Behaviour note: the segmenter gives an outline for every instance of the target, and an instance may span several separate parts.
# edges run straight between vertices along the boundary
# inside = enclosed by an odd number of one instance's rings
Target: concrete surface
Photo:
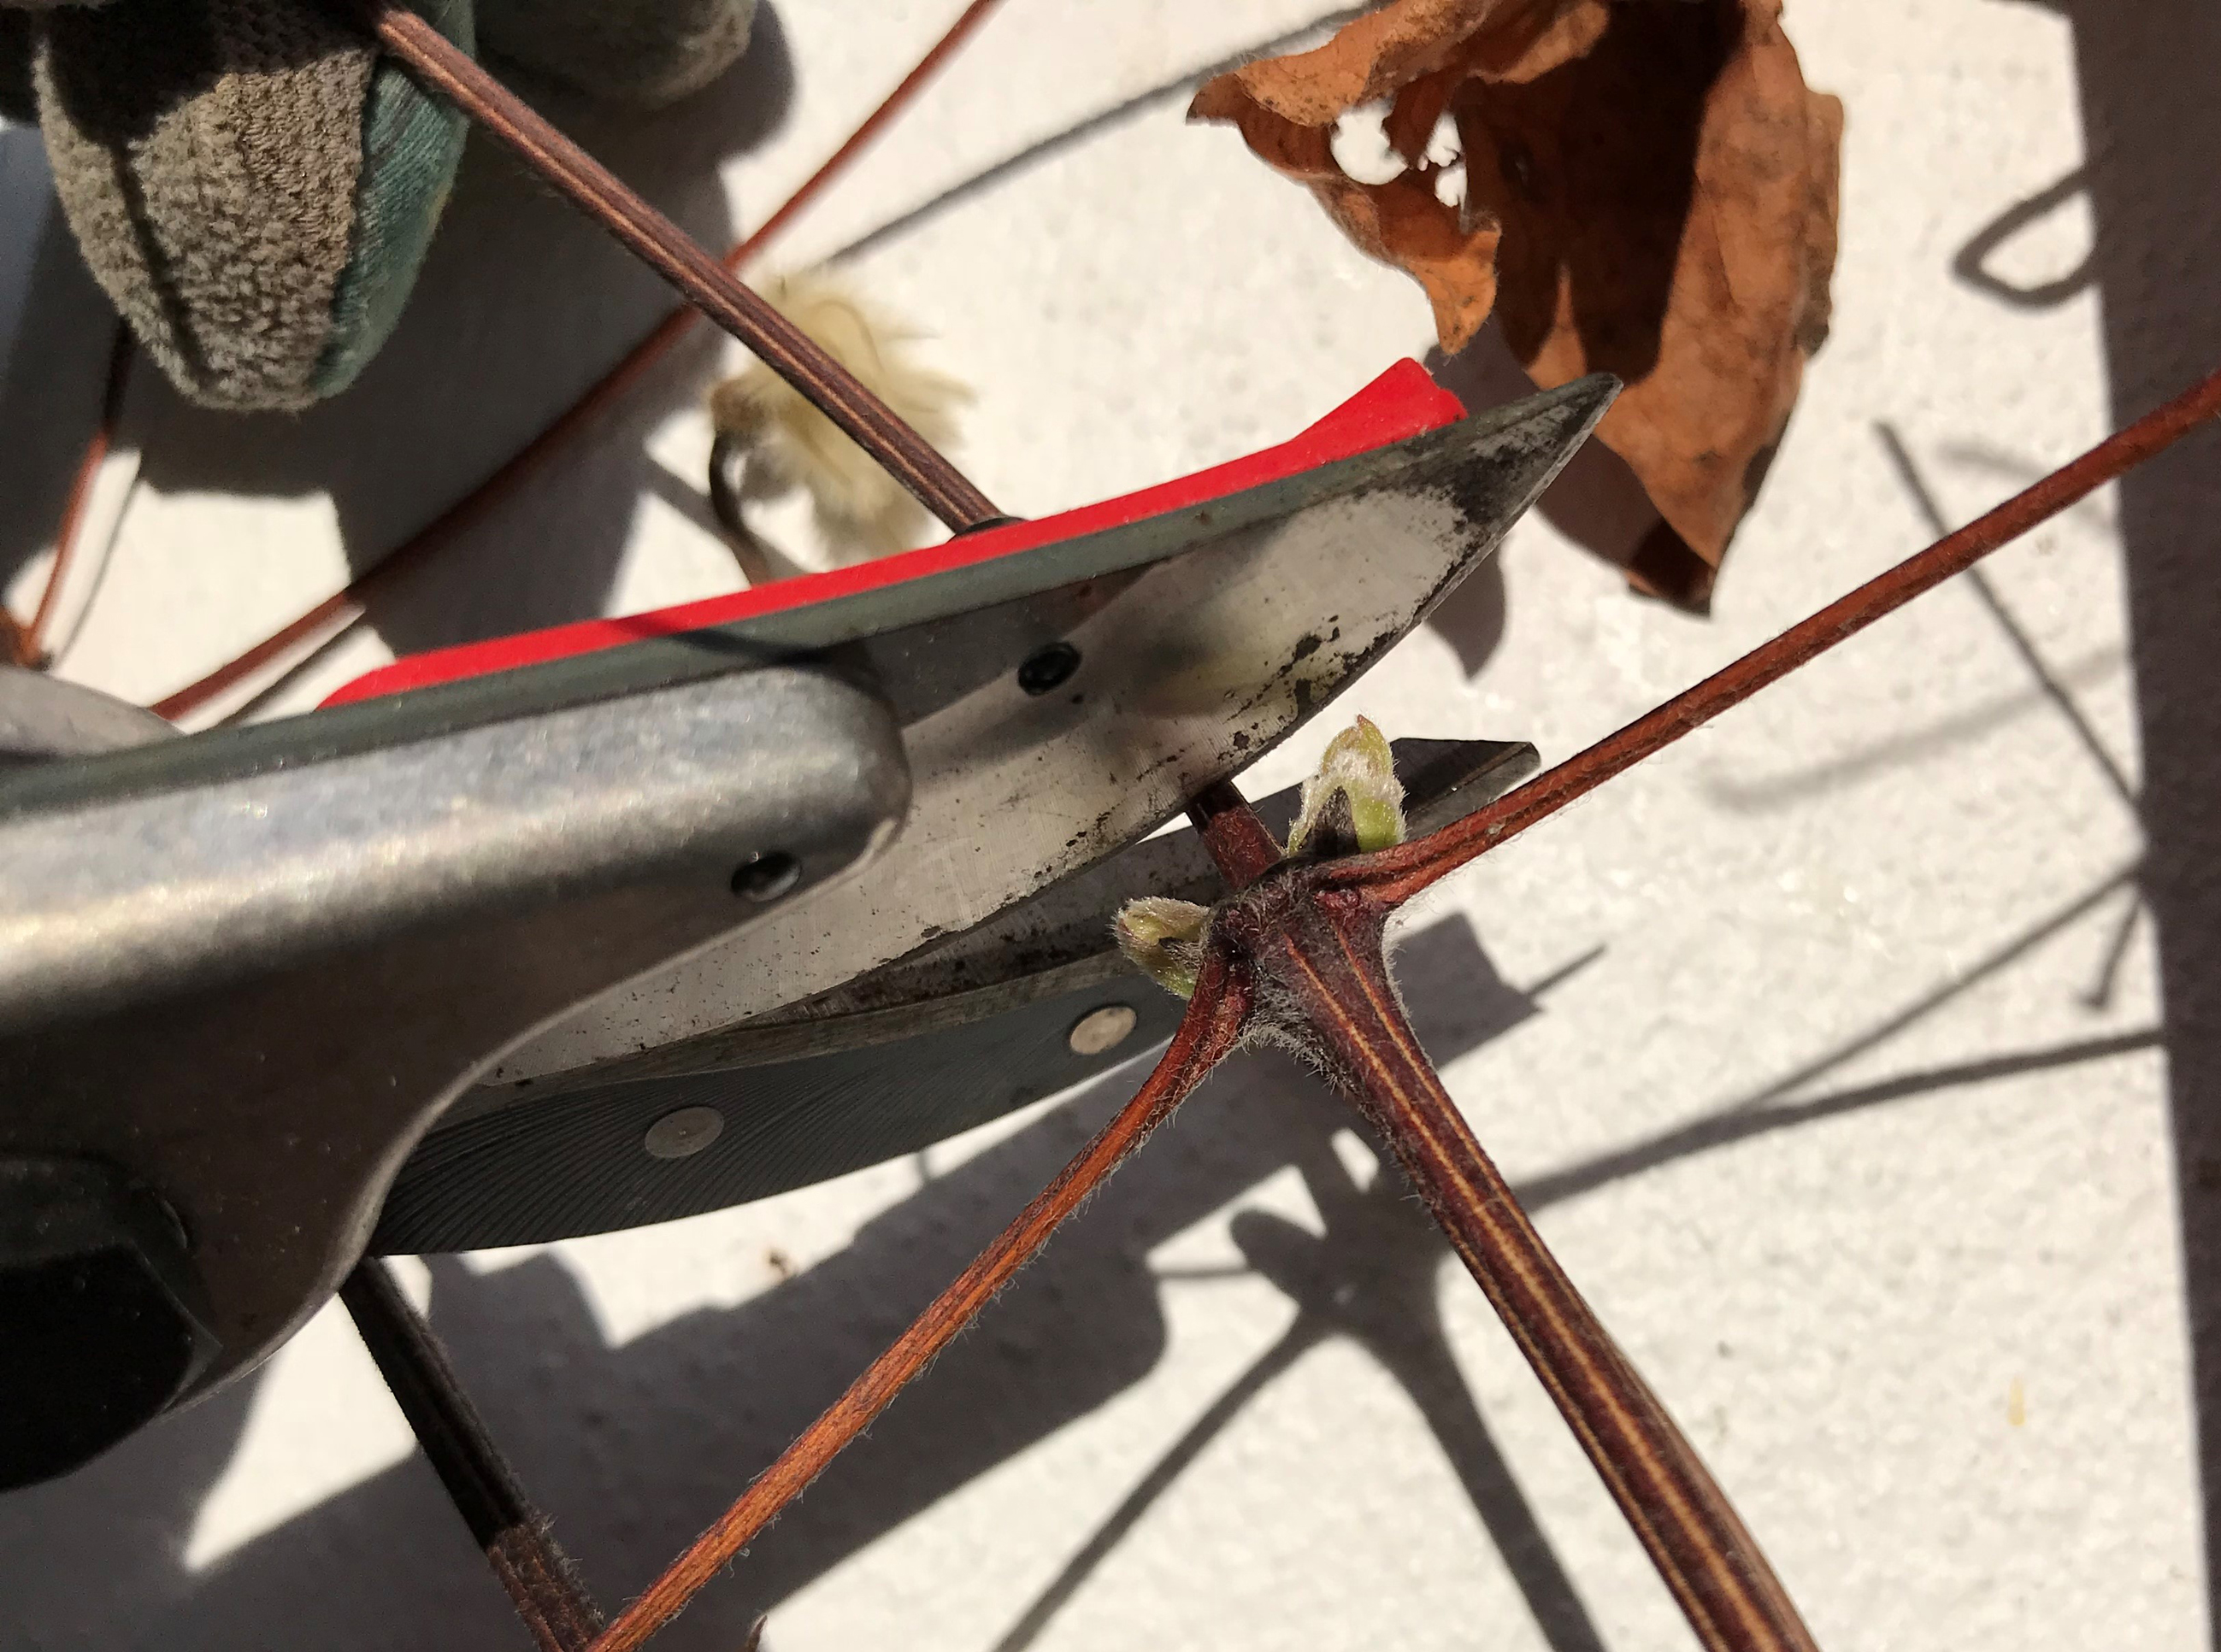
[[[1553,1244],[1717,1469],[1829,1649],[2193,1648],[2208,1643],[2205,1332],[2221,1285],[2219,710],[2210,688],[2221,446],[2210,433],[1461,876],[1409,924],[1405,973],[1419,1028]],[[1670,1648],[1690,1643],[1665,1593],[1480,1297],[1310,1079],[1264,1056],[1232,1063],[966,1339],[667,1636],[672,1649],[730,1648],[760,1607],[775,1648]],[[1849,106],[1836,328],[1708,623],[1645,603],[1546,519],[1349,696],[1393,733],[1523,736],[1565,756],[1930,537],[1880,431],[1893,430],[1944,517],[1961,521],[2221,360],[2214,181],[2221,169],[2221,19],[2209,4],[1799,0],[1787,18],[1812,80]],[[779,250],[794,265],[860,243],[859,277],[922,321],[979,395],[961,459],[998,501],[1033,514],[1159,479],[1282,437],[1430,338],[1417,289],[1362,260],[1228,133],[1182,126],[1185,76],[1318,15],[1294,0],[1079,5],[1010,0],[942,83]],[[1133,1083],[1133,1072],[908,1162],[671,1228],[414,1268],[462,1368],[604,1599],[636,1591],[1036,1186]],[[142,375],[128,408],[138,478],[65,673],[138,698],[175,688],[379,554],[598,371],[663,304],[658,288],[483,145],[472,151],[414,309],[354,395],[297,421],[202,415]],[[0,1500],[0,1645],[472,1649],[523,1643],[341,1316],[328,1312],[262,1373],[60,1484]],[[292,709],[395,651],[728,589],[735,578],[698,498],[708,346],[663,373],[591,444],[257,708]],[[707,240],[760,219],[941,28],[955,5],[785,0],[735,80],[647,122],[554,108]],[[1,131],[0,564],[22,609],[97,383],[106,322],[38,197],[31,134]],[[1477,397],[1505,393],[1485,345],[1448,372]],[[1284,784],[1330,732],[1329,720],[1254,776]],[[1592,519],[1595,473],[1552,503],[1564,522]]]

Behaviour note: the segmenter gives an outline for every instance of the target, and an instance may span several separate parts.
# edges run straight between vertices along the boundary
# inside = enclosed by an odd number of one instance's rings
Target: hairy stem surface
[[[1452,1101],[1405,1016],[1388,976],[1381,940],[1388,908],[1361,892],[1319,888],[1302,869],[1253,902],[1236,901],[1214,926],[1256,973],[1261,1029],[1310,1056],[1384,1139],[1550,1393],[1704,1645],[1714,1652],[1815,1652],[1815,1643],[1766,1559],[1697,1453],[1564,1272]]]
[[[892,1402],[898,1392],[958,1335],[1047,1241],[1052,1233],[1173,1110],[1240,1039],[1250,1001],[1245,982],[1220,959],[1209,967],[1167,1052],[1134,1098],[916,1320],[660,1578],[592,1643],[591,1652],[629,1652],[667,1622]]]

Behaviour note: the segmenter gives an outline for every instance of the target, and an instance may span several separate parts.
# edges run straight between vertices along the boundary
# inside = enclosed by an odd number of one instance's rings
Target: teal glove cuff
[[[466,133],[465,118],[450,106],[426,93],[394,61],[381,59],[373,72],[362,121],[363,163],[357,184],[354,246],[332,297],[332,329],[310,383],[314,396],[330,396],[348,386],[386,340],[398,319],[447,197]],[[473,49],[472,0],[420,0],[416,9],[466,51]]]

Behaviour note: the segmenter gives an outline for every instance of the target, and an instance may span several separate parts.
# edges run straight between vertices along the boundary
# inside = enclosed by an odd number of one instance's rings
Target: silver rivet
[[[721,1134],[724,1122],[721,1113],[712,1107],[698,1106],[677,1110],[656,1120],[645,1133],[643,1145],[649,1156],[665,1161],[691,1156],[709,1146]]]
[[[1068,1035],[1068,1044],[1073,1052],[1082,1057],[1098,1056],[1115,1047],[1130,1035],[1137,1024],[1137,1013],[1127,1005],[1115,1004],[1094,1009],[1074,1024]]]

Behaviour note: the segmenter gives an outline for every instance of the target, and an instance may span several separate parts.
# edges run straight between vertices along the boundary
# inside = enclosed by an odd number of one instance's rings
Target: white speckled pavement
[[[2221,443],[2211,432],[1461,876],[1410,920],[1405,975],[1417,1023],[1548,1238],[1714,1465],[1828,1649],[2202,1648],[2209,1634],[2193,1327],[2221,1296],[2221,716],[2211,686],[2221,619]],[[1669,1599],[1486,1306],[1310,1080],[1269,1056],[1238,1061],[658,1647],[728,1649],[763,1608],[773,1649],[1652,1649],[1691,1644]],[[1961,521],[2221,361],[2221,18],[2200,1],[1795,0],[1786,19],[1811,81],[1849,105],[1836,327],[1707,622],[1648,603],[1538,515],[1477,584],[1348,696],[1392,733],[1523,737],[1560,758],[1931,537],[1881,434],[1893,430],[1945,517]],[[801,265],[868,238],[853,268],[979,390],[960,462],[1007,508],[1034,514],[1159,480],[1281,438],[1431,339],[1417,288],[1361,258],[1227,131],[1183,125],[1186,76],[1324,13],[1292,0],[1010,0],[911,115],[799,224],[776,261]],[[605,1602],[635,1592],[1035,1187],[1123,1092],[1110,1084],[843,1181],[666,1228],[410,1269],[484,1407]],[[135,698],[159,698],[301,608],[451,498],[601,370],[666,302],[657,285],[485,143],[474,146],[412,311],[354,394],[297,420],[204,415],[142,374],[127,415],[140,480],[64,673]],[[523,1641],[336,1308],[250,1381],[155,1428],[70,1481],[0,1499],[0,1647],[450,1651]],[[707,345],[260,709],[293,710],[397,650],[729,589],[735,577],[700,501]],[[549,109],[707,240],[760,219],[948,22],[956,2],[785,0],[735,81],[645,122]],[[97,385],[107,322],[41,198],[34,135],[0,130],[0,558],[20,612]],[[1255,775],[1260,789],[1293,779],[1338,723],[1326,719]]]

